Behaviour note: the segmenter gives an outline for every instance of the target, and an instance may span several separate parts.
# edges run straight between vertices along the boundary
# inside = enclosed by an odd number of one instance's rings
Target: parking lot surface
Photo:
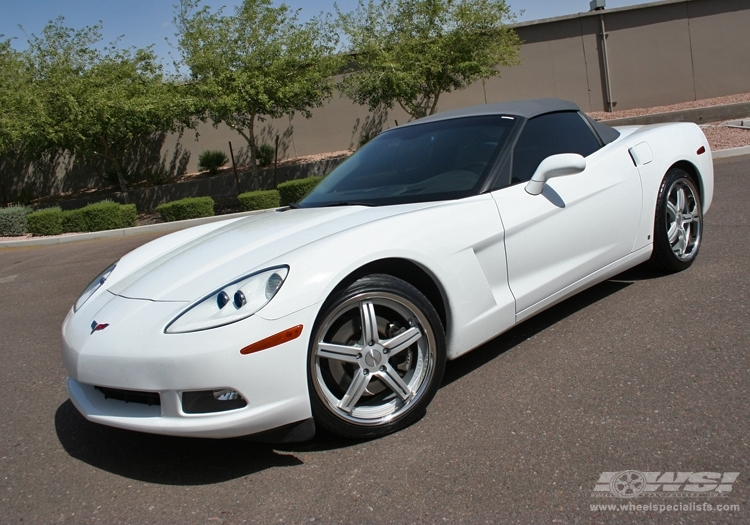
[[[158,235],[89,241],[55,246],[0,249],[0,523],[266,523],[388,523],[750,523],[750,166],[750,156],[716,160],[716,192],[713,206],[706,216],[703,246],[694,266],[678,275],[657,275],[642,266],[590,289],[528,321],[448,365],[444,384],[423,419],[400,433],[369,442],[350,442],[322,433],[309,443],[275,446],[236,440],[199,440],[141,434],[92,424],[82,418],[68,399],[59,347],[59,327],[72,303],[91,278],[117,258]],[[591,497],[603,472],[740,472],[724,497],[640,498]],[[631,503],[657,505],[651,510],[619,509]],[[730,506],[729,510],[709,511],[705,504]],[[677,504],[680,510],[658,510],[664,504]],[[618,505],[614,510],[592,507],[604,503]]]

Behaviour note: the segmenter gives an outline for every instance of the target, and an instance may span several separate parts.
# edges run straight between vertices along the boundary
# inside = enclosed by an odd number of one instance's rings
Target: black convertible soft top
[[[472,116],[491,115],[502,115],[515,116],[530,119],[543,114],[565,111],[581,111],[577,103],[553,98],[544,98],[487,104],[468,107],[442,112],[413,121],[404,125],[416,125],[424,123]],[[584,114],[585,118],[597,132],[605,144],[612,142],[621,134],[616,130],[596,121]]]
[[[509,115],[523,117],[529,119],[543,114],[561,111],[580,111],[580,108],[574,102],[551,98],[524,100],[480,105],[456,109],[443,112],[420,119],[414,122],[422,123],[426,122],[471,116],[488,115]]]

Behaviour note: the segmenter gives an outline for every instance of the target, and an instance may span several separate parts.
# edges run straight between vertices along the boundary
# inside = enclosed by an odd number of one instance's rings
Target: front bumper
[[[311,418],[307,383],[307,347],[317,308],[312,306],[276,320],[267,320],[257,314],[239,322],[219,328],[185,334],[164,334],[163,327],[184,308],[186,304],[127,299],[106,293],[89,307],[69,314],[63,325],[62,350],[64,363],[69,375],[67,383],[71,401],[89,421],[131,430],[177,436],[224,438],[256,434]],[[237,391],[247,403],[245,407],[219,412],[187,413],[183,402],[184,392],[216,391],[224,389]],[[299,324],[303,326],[302,334],[295,340],[250,355],[241,355],[239,350],[252,343]],[[158,405],[107,396],[97,387],[139,393],[158,394]],[[99,323],[110,323],[106,329],[92,333],[91,324],[94,319]]]

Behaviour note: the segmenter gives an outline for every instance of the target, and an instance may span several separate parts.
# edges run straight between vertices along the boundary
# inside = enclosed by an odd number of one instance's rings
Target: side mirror
[[[578,154],[567,153],[553,155],[548,157],[541,162],[531,179],[525,188],[526,192],[532,195],[537,195],[541,194],[547,180],[556,177],[571,175],[579,173],[585,170],[586,166],[586,162],[585,158]]]

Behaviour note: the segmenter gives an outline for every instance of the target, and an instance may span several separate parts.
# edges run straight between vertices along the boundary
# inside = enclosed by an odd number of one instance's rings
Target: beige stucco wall
[[[617,103],[614,109],[624,109],[676,103],[695,99],[692,75],[689,26],[685,1],[639,10],[626,11],[605,19],[608,35],[608,48],[613,100]]]
[[[687,5],[690,18],[690,26],[696,97],[700,99],[750,91],[750,38],[747,33],[750,26],[750,0],[703,0],[690,2]]]
[[[590,109],[590,102],[587,72],[587,62],[581,32],[581,20],[576,17],[559,21],[523,26],[516,29],[524,43],[521,50],[522,65],[515,67],[501,70],[501,77],[490,79],[487,83],[487,102],[494,102],[530,98],[555,97],[574,101],[584,109]]]

